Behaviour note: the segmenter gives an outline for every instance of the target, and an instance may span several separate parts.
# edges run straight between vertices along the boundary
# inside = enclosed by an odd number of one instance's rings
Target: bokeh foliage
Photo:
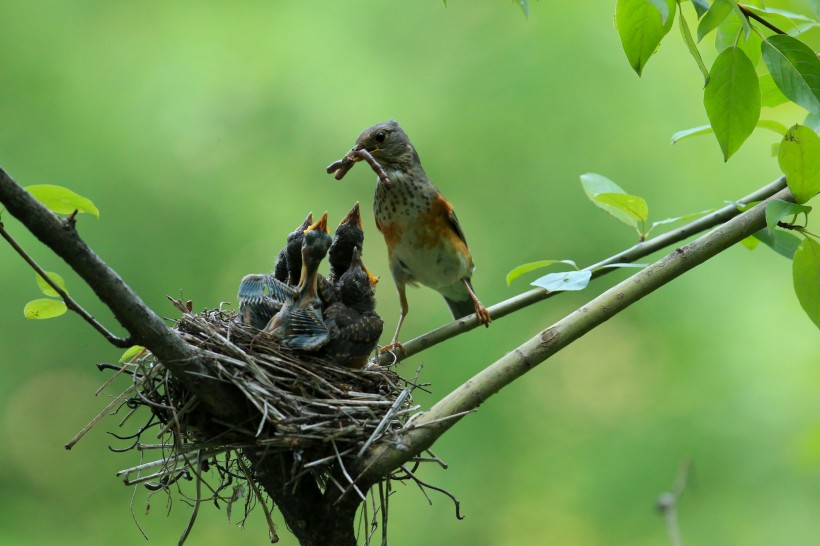
[[[703,77],[681,40],[667,40],[639,80],[623,58],[610,4],[586,0],[555,6],[532,2],[528,19],[505,2],[274,3],[52,2],[3,2],[0,41],[0,163],[22,184],[60,184],[94,201],[101,211],[99,221],[85,214],[77,221],[81,235],[161,314],[175,315],[164,294],[193,298],[196,310],[232,300],[242,274],[268,270],[285,235],[311,210],[340,219],[358,199],[366,212],[366,264],[383,279],[378,295],[388,334],[399,313],[384,250],[369,213],[375,177],[358,168],[339,183],[324,174],[324,167],[349,149],[360,129],[394,115],[413,138],[429,175],[455,205],[478,264],[474,285],[486,305],[511,296],[519,287],[505,284],[505,274],[518,264],[559,256],[586,265],[633,243],[636,236],[588,203],[577,179],[582,172],[601,172],[651,202],[660,219],[714,207],[748,193],[779,175],[770,147],[780,136],[756,130],[728,163],[710,138],[668,145],[674,131],[708,122],[702,103]],[[453,429],[435,447],[451,469],[428,471],[426,478],[459,496],[466,519],[458,522],[446,497],[434,497],[431,509],[418,491],[400,486],[391,504],[392,544],[663,544],[666,532],[651,507],[658,493],[670,487],[680,460],[692,455],[696,483],[681,502],[681,525],[687,543],[808,543],[820,532],[816,511],[820,497],[820,402],[817,397],[820,343],[792,293],[789,261],[763,248],[752,253],[738,246],[653,295],[512,386]],[[38,295],[30,270],[8,249],[0,250],[2,282],[0,416],[6,440],[0,454],[0,544],[144,544],[128,512],[130,493],[112,475],[138,461],[105,449],[112,440],[100,426],[69,453],[62,445],[106,402],[92,394],[102,379],[93,364],[121,356],[72,314],[53,321],[24,321],[22,305]],[[611,283],[630,274],[626,271],[448,342],[402,365],[408,375],[423,361],[423,379],[434,385],[425,405]],[[194,544],[259,544],[266,538],[261,513],[242,531],[225,522],[225,513],[204,507],[190,540]],[[154,497],[146,517],[144,491],[139,491],[134,509],[153,542],[175,541],[187,520],[189,508],[178,501],[166,518],[164,498]],[[4,215],[8,227],[45,267],[64,276],[72,294],[104,322],[112,318],[73,274]],[[449,319],[446,307],[431,290],[412,290],[404,335],[418,334]],[[768,108],[763,113],[789,127],[806,114],[791,104]],[[805,38],[817,49],[817,29]],[[716,53],[703,50],[710,67]]]

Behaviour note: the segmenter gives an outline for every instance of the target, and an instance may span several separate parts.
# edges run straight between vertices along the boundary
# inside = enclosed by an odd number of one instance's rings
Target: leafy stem
[[[128,348],[135,344],[131,337],[121,338],[109,331],[68,294],[59,284],[55,282],[45,270],[17,243],[5,229],[4,223],[0,222],[0,234],[22,258],[63,300],[68,308],[75,312],[79,315],[104,337],[110,343],[119,348]],[[74,220],[74,214],[64,221],[73,226]]]
[[[758,15],[742,4],[738,3],[737,5],[740,10],[744,16],[748,19],[752,19],[758,22],[774,32],[778,34],[786,35],[787,33]]]

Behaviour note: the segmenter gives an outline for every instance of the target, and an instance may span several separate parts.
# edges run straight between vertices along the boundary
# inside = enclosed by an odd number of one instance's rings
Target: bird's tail
[[[445,296],[444,298],[451,311],[453,316],[456,320],[475,313],[475,306],[473,302],[469,297],[463,300],[453,300]]]

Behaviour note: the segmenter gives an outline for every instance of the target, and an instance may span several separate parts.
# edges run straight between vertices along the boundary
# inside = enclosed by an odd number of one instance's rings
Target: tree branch
[[[692,236],[726,222],[740,214],[737,204],[747,204],[766,199],[787,186],[785,176],[780,178],[741,199],[679,228],[633,246],[582,270],[591,271],[593,279],[614,271],[614,268],[600,268],[617,263],[631,263],[665,248],[678,243]],[[383,353],[378,360],[379,365],[392,365],[442,342],[472,330],[480,325],[475,314],[440,327],[402,344],[402,350]],[[564,292],[549,292],[541,288],[535,288],[494,305],[488,308],[492,318],[496,320],[533,304],[557,295]]]
[[[135,343],[146,347],[163,362],[186,387],[202,399],[217,417],[228,422],[246,416],[244,397],[225,388],[223,384],[207,379],[207,370],[199,359],[196,351],[182,340],[157,314],[153,312],[123,280],[120,276],[97,256],[78,235],[73,223],[63,221],[34,198],[13,180],[4,170],[0,168],[0,200],[9,212],[43,243],[64,260],[88,285],[113,313],[122,326],[127,330]]]
[[[384,475],[430,447],[442,434],[459,421],[460,417],[447,418],[472,410],[501,389],[571,343],[660,287],[754,233],[765,226],[765,206],[768,200],[726,222],[723,226],[674,251],[662,259],[610,289],[495,362],[453,391],[413,422],[411,426],[397,438],[393,446],[381,445],[372,449],[361,462],[358,470],[361,478],[370,479]],[[793,197],[787,188],[769,198],[793,201]]]

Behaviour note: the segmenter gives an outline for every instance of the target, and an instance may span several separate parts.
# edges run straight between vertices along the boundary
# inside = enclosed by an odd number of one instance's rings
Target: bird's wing
[[[276,301],[283,303],[289,303],[293,301],[297,294],[295,289],[267,274],[252,274],[244,276],[240,284],[238,298],[240,304],[254,303],[258,303],[267,298],[271,298]]]
[[[283,344],[293,348],[308,351],[315,351],[325,345],[329,340],[329,334],[328,329],[324,322],[320,311],[313,307],[305,307],[292,309],[288,326],[288,332]]]
[[[466,238],[462,229],[459,223],[454,210],[450,207],[448,218],[450,224],[455,232],[464,243],[466,245],[467,243]]]

